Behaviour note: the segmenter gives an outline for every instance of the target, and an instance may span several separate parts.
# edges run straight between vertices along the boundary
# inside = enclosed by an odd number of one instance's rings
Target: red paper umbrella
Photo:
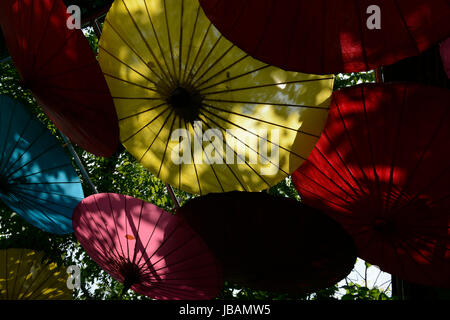
[[[333,285],[346,276],[353,268],[356,258],[356,249],[352,239],[339,224],[325,215],[292,199],[272,196],[266,193],[231,192],[227,193],[212,193],[192,200],[177,210],[177,215],[181,215],[202,237],[221,262],[225,280],[244,286],[262,290],[299,293],[310,292]]]
[[[411,282],[437,286],[450,286],[450,249],[449,245],[450,197],[450,152],[448,146],[450,139],[450,90],[417,85],[397,84],[382,85],[370,84],[335,92],[326,128],[310,157],[293,175],[294,182],[304,202],[327,213],[340,222],[354,238],[360,255],[365,260],[380,267],[385,271]]]
[[[115,194],[97,194],[84,199],[74,211],[73,222],[76,237],[91,258],[114,278],[124,284],[124,290],[132,289],[138,293],[157,299],[167,300],[182,299],[212,299],[219,293],[222,285],[221,270],[216,260],[200,237],[181,218],[174,216],[151,204],[131,197]]]
[[[450,77],[450,38],[448,38],[441,44],[440,49],[441,56],[444,68],[449,79]]]
[[[61,0],[0,0],[0,25],[3,31],[9,51],[22,79],[22,86],[30,90],[44,111],[60,130],[79,146],[90,152],[100,156],[109,156],[114,153],[118,145],[118,122],[115,108],[104,77],[95,56],[81,30],[67,28],[67,20],[71,21],[66,7]]]
[[[450,35],[450,4],[448,0],[326,0],[322,1],[300,0],[200,0],[205,13],[224,36],[254,57],[263,61],[285,69],[320,74],[344,72],[355,72],[374,69],[380,66],[391,64],[404,58],[418,54],[434,44]]]

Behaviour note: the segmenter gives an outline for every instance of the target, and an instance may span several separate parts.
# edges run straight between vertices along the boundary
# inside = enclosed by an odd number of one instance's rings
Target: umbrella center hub
[[[395,226],[393,221],[386,219],[376,219],[375,221],[374,228],[377,233],[384,235],[393,235],[395,232]]]
[[[141,270],[140,270],[139,266],[132,262],[128,261],[123,263],[120,267],[119,272],[123,277],[124,279],[123,283],[124,287],[128,289],[133,285],[138,283],[141,282],[142,278]]]
[[[167,100],[169,104],[174,110],[176,114],[188,122],[193,122],[199,119],[198,117],[202,102],[203,98],[201,96],[198,92],[194,90],[190,90],[179,86],[172,91]]]
[[[5,177],[1,176],[0,177],[0,193],[5,194],[9,193],[10,186],[9,185],[8,181]]]

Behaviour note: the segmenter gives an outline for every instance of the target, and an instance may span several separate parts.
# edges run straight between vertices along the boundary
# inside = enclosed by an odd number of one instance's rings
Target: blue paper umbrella
[[[69,159],[57,139],[19,103],[6,96],[0,96],[0,200],[33,225],[50,233],[65,234],[72,232],[72,214],[75,207],[84,197],[80,181]]]

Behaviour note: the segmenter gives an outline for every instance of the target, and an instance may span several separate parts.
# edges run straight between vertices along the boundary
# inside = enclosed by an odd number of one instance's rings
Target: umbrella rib
[[[412,178],[417,171],[420,166],[421,166],[422,162],[425,157],[425,155],[429,149],[433,145],[434,141],[444,124],[444,121],[447,120],[449,109],[445,107],[443,115],[440,118],[439,123],[437,126],[430,139],[426,146],[422,152],[413,170],[411,170],[406,182],[405,183],[400,191],[399,195],[396,199],[392,207],[390,208],[394,209],[397,205],[400,198],[405,195],[405,191],[409,185],[412,179]]]
[[[411,31],[408,26],[402,11],[399,4],[397,0],[394,0],[394,3],[398,12],[399,15],[407,33],[417,53],[417,55],[420,55],[421,51],[418,46],[415,39],[411,33]]]
[[[166,29],[168,38],[169,50],[172,63],[173,71],[173,76],[176,83],[177,81],[177,77],[176,72],[175,61],[173,51],[172,42],[170,33],[168,17],[167,13],[167,9],[166,0],[163,0],[163,10],[164,12]],[[170,74],[170,69],[169,72]]]
[[[201,87],[199,84],[198,90],[201,91],[207,90],[214,87],[224,83],[226,83],[240,78],[251,74],[256,72],[272,67],[269,65],[263,65],[263,66],[247,72],[231,77],[227,77],[227,79],[217,82],[206,87]]]
[[[31,278],[31,282],[30,280],[29,285],[26,289],[22,294],[22,299],[25,300],[29,299],[37,290],[41,286],[43,282],[38,282],[38,279],[44,272],[41,270],[44,269],[46,265],[44,264],[41,265],[42,269],[38,270],[40,271],[37,275],[35,279]],[[30,292],[30,296],[28,297],[26,297],[26,295],[29,291]],[[35,265],[34,261],[31,266],[31,268]],[[36,285],[38,285],[38,287],[36,288],[32,288]],[[49,276],[47,280],[50,278]]]
[[[415,252],[419,255],[431,265],[433,264],[433,261],[428,257],[427,257],[420,252],[417,247],[414,246],[409,243],[405,240],[398,240],[398,245],[402,247],[407,255],[413,260],[416,261],[410,252],[410,251],[414,251]],[[415,263],[415,264],[422,272],[424,274],[430,275],[430,273],[425,271],[427,269],[422,268],[420,263]]]
[[[329,193],[333,195],[337,198],[351,206],[352,204],[347,200],[343,198],[339,195],[334,192],[329,190],[324,186],[315,181],[314,179],[306,175],[302,172],[297,172],[308,179],[315,184]],[[299,186],[300,189],[304,189],[305,191],[310,193],[316,196],[316,198],[321,199],[319,200],[326,201],[332,203],[337,206],[338,206],[343,209],[348,210],[348,208],[347,208],[342,205],[328,199],[323,199],[323,197],[315,193],[308,189],[302,188],[304,187]]]
[[[145,264],[149,263],[151,259],[167,242],[173,235],[178,229],[181,225],[183,221],[179,221],[179,222],[171,231],[169,235],[165,236],[161,243],[159,245],[156,249],[151,255],[151,256],[145,259],[144,258],[143,264]],[[139,265],[141,265],[141,260],[143,256],[142,254],[138,262],[136,263]],[[150,238],[144,250],[145,254],[147,250],[147,245],[149,244],[150,240]],[[156,229],[156,224],[155,227]]]
[[[51,17],[56,5],[56,3],[59,1],[54,1],[50,10],[49,13],[48,19],[47,19],[43,34],[39,41],[36,51],[36,52],[40,52],[43,41],[46,36],[48,31],[48,27],[51,19],[49,18]],[[36,61],[36,54],[33,54],[33,59],[32,64],[30,69],[33,70],[34,70]]]
[[[193,41],[194,36],[196,32],[198,21],[200,10],[200,4],[198,3],[197,11],[192,33],[191,34],[190,43],[188,49],[186,62],[185,67],[183,71],[183,74],[179,77],[182,79],[180,79],[182,83],[185,81],[186,73],[189,63]],[[181,57],[180,55],[180,59],[181,61]]]
[[[179,166],[178,164],[178,189],[182,190],[181,189],[182,172],[182,168],[183,164],[181,162]],[[179,123],[178,122],[178,126],[181,130],[182,126],[182,118],[180,117],[178,117]],[[181,152],[181,144],[180,142],[178,150],[178,154],[182,153]],[[176,201],[174,201],[175,203],[175,208],[176,206]]]
[[[200,81],[204,76],[208,74],[208,72],[218,64],[234,47],[234,44],[233,44],[215,61],[210,65],[206,71],[204,71],[202,75],[196,79],[195,80],[194,82]]]
[[[446,200],[450,198],[450,195],[447,195],[439,199],[435,200],[430,203],[430,205],[434,205],[442,201]],[[448,167],[447,170],[449,169]],[[403,208],[406,206],[402,207]]]
[[[56,181],[58,182],[33,182],[15,183],[10,184],[13,185],[43,185],[60,184],[80,184],[80,182],[78,181],[75,182],[71,181],[60,181],[62,182]]]
[[[102,251],[105,253],[110,253],[115,259],[119,259],[120,255],[116,248],[108,243],[107,239],[102,232],[94,218],[94,215],[87,214],[83,214],[79,216],[84,220],[85,225],[89,228],[92,233],[90,234],[100,234],[102,238],[104,241],[103,242],[95,241],[90,241],[90,243],[94,243],[97,248],[100,248],[99,243],[103,249]],[[98,233],[94,232],[92,227],[90,223],[88,222],[88,218],[93,222]],[[113,241],[112,236],[110,232],[106,232],[110,239],[112,243]],[[86,210],[86,206],[83,202],[82,205],[85,209],[85,212],[89,212]],[[98,211],[100,210],[97,203],[96,204]],[[106,248],[103,244],[105,242],[108,248]],[[100,212],[101,218],[103,221],[103,216]],[[110,258],[108,257],[104,256],[106,257],[104,258]],[[103,222],[105,225],[104,221]]]
[[[223,37],[221,34],[216,40],[214,44],[210,49],[203,60],[202,61],[199,66],[194,73],[190,73],[188,77],[188,81],[190,79],[195,85],[195,78],[200,70],[202,69],[206,62],[210,57],[212,53],[217,47],[220,41],[221,41]]]
[[[146,8],[148,18],[150,23],[159,49],[163,60],[168,72],[169,72],[169,75],[167,75],[161,65],[161,64],[154,54],[152,54],[159,67],[163,73],[163,75],[173,84],[171,85],[175,85],[175,79],[170,72],[170,69],[165,57],[165,55],[162,49],[162,47],[159,40],[158,35],[154,26],[153,21],[151,17],[149,9],[148,10],[147,0],[143,0]],[[146,45],[150,51],[151,49],[148,43],[146,41]],[[153,51],[150,52],[153,53]]]
[[[125,62],[121,60],[106,49],[104,47],[100,46],[99,45],[99,49],[103,50],[103,51],[115,60],[126,67],[134,72],[140,76],[144,79],[152,83],[156,86],[157,86],[157,83],[151,79],[141,73]],[[158,92],[157,88],[151,91],[153,91]]]
[[[227,131],[213,120],[203,113],[199,113],[218,127],[224,132],[229,134],[234,138],[258,155],[260,155],[259,153],[254,150],[254,149],[249,147],[249,146],[234,135]],[[238,155],[235,150],[234,150],[230,147],[226,141],[225,142],[226,144],[236,155],[238,157],[243,161],[244,161],[247,166],[270,188],[271,187],[269,183],[245,160],[245,155],[244,158]],[[289,175],[288,174],[278,166],[274,164],[270,161],[270,160],[266,159],[264,160],[267,160],[281,171],[287,175]],[[245,191],[247,191],[246,189],[240,181],[239,178],[238,180]],[[205,119],[203,121],[206,123]]]
[[[123,140],[122,143],[126,143],[127,142],[134,137],[143,130],[147,127],[152,123],[155,121],[163,114],[168,110],[171,108],[169,107],[167,107],[153,119],[148,123],[142,127],[136,132],[129,137]]]
[[[15,180],[21,178],[25,178],[33,176],[39,174],[43,173],[57,169],[59,169],[67,167],[72,167],[72,165],[71,163],[67,163],[65,164],[59,165],[55,167],[47,168],[40,171],[36,172],[26,175],[20,176],[16,178],[13,179]]]
[[[12,157],[13,152],[15,151],[19,143],[23,138],[23,137],[29,126],[32,121],[32,120],[31,116],[29,116],[26,124],[23,128],[20,134],[18,139],[16,140],[15,144],[11,149],[6,159],[11,159]],[[3,168],[3,166],[0,167],[0,173],[1,171],[3,174],[3,169],[5,169],[6,173],[10,168],[10,166]],[[26,153],[29,149],[29,147],[28,147],[20,157],[22,157],[24,153]],[[6,165],[7,165],[9,161],[7,160],[5,164]],[[14,162],[13,166],[15,164]]]
[[[17,168],[13,171],[8,174],[7,178],[9,178],[23,168],[34,162],[42,156],[52,150],[60,146],[58,143],[56,143],[45,149],[35,157],[21,165],[21,166]],[[13,164],[12,166],[8,167],[8,171],[9,169],[10,171],[17,162],[24,154],[22,154]]]
[[[141,100],[158,101],[162,101],[166,99],[160,97],[159,98],[151,97],[128,97],[112,96],[113,99],[120,100]]]
[[[289,130],[304,134],[310,136],[317,138],[320,138],[320,136],[307,132],[297,129],[288,127],[283,125],[260,119],[247,115],[232,111],[213,106],[214,105],[207,104],[207,106],[213,109],[221,111],[227,113],[232,114],[249,119],[264,123],[278,127]]]
[[[113,218],[113,221],[116,237],[117,235],[117,239],[120,245],[120,248],[122,253],[122,257],[124,258],[126,257],[123,248],[122,243],[120,239],[118,230],[118,226],[115,215],[115,212],[112,205],[111,201],[110,194],[106,194],[107,198],[108,198],[109,208],[109,209],[111,213],[111,217]]]
[[[263,159],[269,162],[276,167],[281,171],[288,176],[290,175],[282,169],[279,165],[274,164],[271,160],[266,157],[263,156],[234,135],[230,133],[229,133],[229,130],[228,133],[232,136],[237,140],[255,153],[259,156],[265,158]],[[284,149],[284,148],[275,144],[268,140],[263,138],[252,132],[251,132],[244,128],[231,122],[216,115],[210,112],[206,109],[202,107],[201,109],[205,110],[205,111],[214,116],[237,127],[256,136],[257,137],[266,141],[276,146]],[[222,131],[227,132],[223,127],[220,126],[214,121],[203,113],[201,113],[202,115],[219,127]]]
[[[19,261],[20,261],[18,266],[16,270],[16,275],[14,281],[12,296],[13,300],[16,296],[15,297],[16,290],[17,280],[19,273],[21,265],[22,267],[23,259],[23,254],[25,250],[23,249],[21,249],[21,251]],[[24,281],[22,283],[22,288],[25,281],[26,277],[24,277]],[[7,283],[7,279],[6,277],[6,281]]]
[[[14,116],[17,109],[18,109],[16,104],[16,107],[12,109],[12,111],[10,114],[10,118],[8,122],[8,127],[5,137],[5,139],[3,144],[2,153],[0,154],[1,158],[0,167],[0,171],[3,175],[3,170],[5,165],[7,165],[9,161],[6,157],[4,158],[5,153],[8,139],[10,135],[11,127],[13,116]],[[5,164],[3,164],[3,159],[7,160]]]
[[[216,73],[207,79],[203,81],[199,84],[197,84],[198,89],[199,88],[203,85],[216,77],[226,71],[230,69],[234,66],[239,63],[245,59],[251,57],[247,54],[245,54],[245,55],[234,62],[230,64],[226,67]],[[197,79],[197,81],[199,80],[201,79]]]
[[[52,217],[47,215],[42,209],[45,209],[47,213],[48,212],[52,212],[54,216],[57,216],[65,218],[69,220],[71,220],[71,216],[67,216],[60,212],[54,209],[50,208],[43,204],[38,202],[39,201],[35,201],[35,198],[31,198],[26,195],[27,194],[22,193],[22,196],[17,198],[26,203],[30,209],[35,209],[44,214],[45,217],[52,222],[57,226],[59,226],[59,225]],[[61,205],[61,207],[63,207],[64,208],[65,207]],[[67,208],[70,209],[72,208]]]
[[[186,66],[186,70],[185,73],[187,76],[186,81],[190,78],[194,69],[195,65],[197,62],[199,55],[202,50],[207,37],[211,28],[212,24],[212,23],[210,20],[207,30],[206,28],[206,32],[203,37],[199,48],[198,49],[192,64],[189,70],[189,72],[186,72],[188,66]]]
[[[124,82],[131,85],[145,89],[150,91],[157,92],[157,90],[153,88],[152,88],[137,84],[137,83],[129,81],[113,75],[104,72],[104,75],[111,78],[119,81]]]
[[[38,208],[35,206],[36,204],[28,199],[20,198],[21,201],[18,204],[22,211],[23,209],[25,213],[28,210],[36,210],[41,213],[42,213],[45,218],[50,222],[56,226],[59,227],[59,224],[55,221],[42,210]],[[57,212],[53,210],[50,210],[48,211],[52,211],[58,215],[61,215]],[[44,206],[41,205],[42,208],[49,209]],[[66,216],[62,215],[60,216],[67,218]]]
[[[131,118],[135,117],[148,112],[159,108],[168,104],[165,102],[153,107],[137,113],[124,117],[125,118],[120,118],[119,121],[123,121],[128,119]]]
[[[180,220],[173,230],[171,230],[170,234],[164,238],[164,239],[159,245],[157,249],[152,253],[150,257],[146,258],[143,262],[144,265],[148,263],[152,264],[151,265],[155,264],[150,261],[153,257],[164,245],[168,243],[168,242],[171,238],[179,229],[182,226],[183,222],[184,221]],[[157,261],[158,262],[162,259],[163,259],[163,257]],[[191,239],[187,240],[190,241]]]
[[[366,185],[371,189],[370,182],[367,176],[362,167],[361,163],[360,163],[358,155],[354,146],[353,141],[351,138],[349,129],[348,129],[343,116],[340,109],[337,99],[335,101],[337,112],[338,110],[339,118],[343,126],[345,134],[350,144],[351,150],[353,150],[354,151],[357,164],[358,167],[361,172],[361,173],[366,181]],[[350,168],[346,168],[349,170],[350,172]],[[336,145],[335,148],[337,149]]]
[[[47,209],[49,209],[43,206],[42,202],[58,205],[59,207],[68,209],[70,210],[74,208],[71,205],[70,207],[62,204],[59,202],[57,202],[47,199],[38,198],[23,191],[16,190],[18,191],[15,191],[19,194],[20,194],[31,202],[36,202],[37,204],[42,206]],[[53,212],[66,217],[68,217],[58,211],[51,209]]]
[[[320,150],[317,146],[316,149],[321,156],[326,162],[328,165],[338,176],[353,192],[357,197],[359,195],[358,194],[351,184],[347,182],[332,164],[325,156]],[[333,180],[312,162],[309,163],[317,170],[327,179],[331,182],[347,195],[355,201],[357,199],[353,197],[350,192],[348,192],[342,187]]]
[[[54,278],[54,273],[51,273],[53,272],[49,270],[49,274],[47,278],[43,281],[37,282],[37,278],[42,274],[43,276],[44,272],[40,272],[38,276],[35,280],[34,283],[38,284],[37,285],[37,287],[31,292],[30,296],[25,299],[27,299],[31,300],[34,294],[35,296],[36,292],[38,297],[40,295],[43,293],[38,290],[41,289],[53,276]],[[48,263],[47,261],[44,265],[44,268],[48,269]],[[31,286],[31,284],[29,288],[33,287]]]
[[[223,162],[225,163],[228,169],[229,169],[244,191],[248,191],[244,185],[240,180],[237,175],[232,169],[230,165],[227,163],[222,155]],[[249,165],[245,159],[234,150],[230,147],[228,143],[225,141],[225,147],[228,148],[233,151],[237,158],[241,159],[251,170],[255,172],[255,170]],[[201,119],[209,129],[213,129],[212,128],[205,119]],[[222,128],[221,127],[221,131],[226,133],[226,131]],[[261,177],[260,177],[264,183],[268,184]],[[200,113],[202,115],[207,118],[204,114]]]
[[[302,80],[290,81],[260,85],[247,87],[230,89],[218,91],[208,92],[204,93],[205,96],[215,94],[231,92],[248,90],[274,86],[283,85],[295,84],[309,82],[319,81],[330,80],[334,78],[330,77],[329,78],[313,79]],[[228,78],[225,82],[230,80],[233,78]],[[207,89],[209,88],[202,88],[202,91]]]
[[[127,218],[129,213],[127,209],[127,197],[124,197],[124,209],[125,213],[124,217],[125,233],[126,237],[127,255],[126,257],[128,261],[132,261],[130,259],[129,240],[127,236],[129,234],[128,231],[128,225]]]
[[[317,109],[324,110],[328,110],[331,108],[327,107],[311,106],[296,104],[288,104],[282,103],[266,102],[246,101],[231,100],[217,99],[205,98],[204,101],[218,102],[225,103],[237,103],[255,105],[263,105],[276,106],[280,106],[304,108]]]
[[[137,236],[139,236],[140,232],[139,234],[140,229],[142,214],[143,213],[144,201],[141,201],[141,206],[139,215],[137,231]],[[134,248],[133,261],[131,262],[135,263],[137,254],[137,245],[136,244]]]
[[[140,157],[139,162],[141,162],[151,148],[161,132],[163,130],[169,119],[172,115],[174,112],[174,110],[171,110],[167,117],[165,119],[163,124],[156,135],[155,136],[151,143],[142,156]]]
[[[338,150],[332,139],[328,136],[327,130],[324,130],[323,135],[328,141],[330,145],[333,149],[335,153],[338,157],[342,164],[344,169],[346,170],[358,187],[361,192],[365,195],[367,195],[366,191],[363,188],[359,181],[355,177],[351,171],[346,164],[346,163],[341,155]],[[355,190],[355,194],[357,195],[358,194]]]
[[[192,147],[190,149],[190,154],[194,168],[195,173],[198,186],[200,196],[202,193],[200,181],[198,175],[197,168],[196,164],[194,160],[194,156],[192,151]],[[186,132],[189,132],[187,124],[185,120],[183,119],[185,130],[186,128]],[[188,135],[189,145],[192,146],[192,144],[191,140],[190,135]]]
[[[361,87],[361,94],[362,102],[364,113],[364,117],[366,125],[367,129],[368,127],[367,134],[367,141],[370,152],[370,156],[372,164],[374,177],[375,179],[377,197],[381,200],[381,192],[380,187],[381,189],[380,180],[378,174],[376,170],[375,160],[374,153],[374,148],[371,137],[369,128],[370,128],[367,110],[366,101],[363,87]]]
[[[186,240],[185,238],[184,240],[181,244],[177,246],[168,253],[163,256],[158,260],[154,262],[151,262],[151,264],[153,267],[164,259],[165,259],[172,254],[180,249],[184,247],[194,239],[195,239],[196,235],[197,234],[193,234]],[[149,259],[151,258],[151,257],[149,258],[143,262],[144,265],[150,262]],[[160,277],[159,273],[158,276],[159,277]]]
[[[183,26],[184,8],[184,0],[182,0],[181,3],[181,12],[180,23],[180,27],[179,50],[179,61],[178,68],[179,66],[178,73],[179,76],[178,81],[182,80],[181,79],[182,69],[182,53],[183,37],[184,29],[183,31]]]
[[[18,187],[21,185],[17,184],[16,184],[14,188],[23,190],[30,191],[37,193],[43,193],[60,196],[60,197],[64,197],[71,198],[75,200],[81,201],[82,199],[78,197],[62,194],[54,192],[37,190],[35,189],[30,189],[22,187]],[[57,182],[56,184],[58,184]]]
[[[163,155],[161,161],[157,176],[158,179],[160,179],[160,176],[162,168],[166,155],[168,146],[170,139],[170,135],[173,131],[173,126],[174,128],[175,120],[178,118],[176,117],[178,116],[174,115],[171,125],[169,133],[169,137],[167,137],[165,146]],[[165,124],[162,126],[165,126],[166,122]],[[158,134],[159,136],[159,133]]]
[[[66,45],[71,38],[77,33],[76,31],[72,31],[69,36],[65,39],[62,45],[56,50],[54,52],[50,57],[35,70],[32,72],[35,74],[39,74],[46,65],[52,61],[53,61],[54,58],[58,56],[64,47],[66,47]],[[43,78],[39,78],[40,81]],[[33,16],[33,15],[34,14],[30,15]]]
[[[150,53],[159,67],[164,77],[167,77],[167,79],[171,79],[171,76],[167,76],[167,75],[164,70],[156,56],[150,46],[147,40],[144,36],[142,32],[134,19],[132,14],[130,12],[124,0],[122,0],[122,4],[123,4],[127,12],[135,27],[139,34],[141,39],[142,39]],[[154,33],[159,46],[159,43],[156,32],[155,33],[154,27],[153,29]],[[150,23],[151,21],[152,27],[153,27],[153,23],[151,19],[149,14]],[[165,61],[164,54],[162,53],[163,60]],[[144,2],[147,9],[147,6],[146,1],[144,1]],[[148,13],[148,8],[147,11]]]
[[[8,268],[8,260],[9,262],[8,255],[8,251],[6,248],[5,253],[5,276],[6,282],[5,280],[6,290],[6,297],[8,300],[9,294],[8,277],[9,277]]]
[[[210,114],[221,120],[239,128],[253,135],[254,135],[260,139],[262,139],[271,144],[288,152],[293,155],[294,155],[303,160],[306,160],[306,158],[290,150],[286,149],[286,148],[275,143],[267,139],[262,137],[251,131],[241,126],[221,117],[211,112],[205,108],[201,107],[202,110],[204,110]],[[280,167],[274,164],[276,166],[282,171],[289,176],[289,174],[281,169]],[[252,149],[252,150],[260,156],[262,155],[259,153]],[[211,107],[211,106],[207,104],[202,104],[207,107]],[[269,161],[270,162],[266,157],[265,160]]]
[[[162,81],[167,88],[169,88],[169,83],[167,83],[166,79],[160,75],[154,70],[148,64],[140,54],[127,42],[117,30],[109,21],[108,19],[105,19],[105,23],[107,23],[112,29],[126,45],[139,59],[142,63],[148,67],[150,71]]]
[[[150,243],[151,240],[159,223],[160,222],[163,215],[163,213],[162,211],[158,213],[160,214],[158,218],[158,219],[154,225],[154,227],[151,234],[150,235],[144,248],[143,249],[143,253],[147,253],[147,248]],[[136,265],[139,265],[141,260],[143,256],[143,254],[141,254],[138,261],[137,260]]]
[[[192,128],[197,139],[202,149],[202,154],[204,154],[206,155],[209,166],[211,169],[223,193],[224,192],[225,192],[223,187],[217,175],[215,169],[214,171],[213,163],[211,163],[211,162],[208,155],[204,152],[203,144],[201,139],[198,135],[192,123],[191,124]],[[213,145],[214,149],[217,150],[214,144]],[[223,157],[222,155],[222,158],[224,161]],[[225,164],[225,161],[224,162]]]
[[[407,86],[404,86],[402,101],[396,132],[395,137],[394,147],[390,170],[389,179],[388,190],[385,203],[385,209],[383,213],[388,214],[389,210],[388,209],[392,194],[392,189],[394,185],[393,181],[394,175],[394,170],[395,162],[398,150],[397,150],[399,145],[400,139],[400,132],[406,101]]]

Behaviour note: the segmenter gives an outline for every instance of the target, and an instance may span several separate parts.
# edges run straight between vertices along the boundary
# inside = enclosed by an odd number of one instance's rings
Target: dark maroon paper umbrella
[[[450,286],[450,239],[449,235],[450,217],[450,90],[411,84],[399,84],[373,84],[354,87],[335,92],[326,128],[310,157],[293,175],[295,185],[305,203],[322,211],[339,221],[354,238],[361,257],[385,271],[411,282],[437,286]]]
[[[449,79],[450,77],[450,38],[447,39],[441,43],[440,48],[440,52],[444,68]]]
[[[356,258],[356,250],[352,239],[339,224],[325,215],[292,199],[272,196],[266,193],[231,192],[212,194],[193,199],[177,210],[177,214],[186,219],[189,223],[202,237],[221,262],[225,279],[239,285],[256,289],[281,292],[305,293],[328,287],[336,283],[347,275],[353,268]]]
[[[84,199],[74,211],[73,222],[76,237],[91,258],[114,278],[124,284],[125,291],[130,288],[139,293],[155,299],[170,300],[187,300],[212,299],[220,292],[222,285],[222,273],[217,261],[203,241],[187,224],[183,219],[172,215],[149,203],[127,196],[115,194],[97,194]]]
[[[95,56],[81,30],[68,28],[67,21],[71,21],[66,7],[61,0],[0,0],[0,24],[12,59],[22,79],[22,86],[32,92],[37,101],[44,111],[60,130],[79,146],[92,153],[101,156],[110,156],[116,151],[119,140],[118,120],[112,98],[101,70]]]
[[[407,57],[417,55],[432,45],[450,36],[450,2],[446,0],[326,0],[319,1],[304,0],[199,0],[206,14],[225,37],[255,58],[288,70],[319,74],[346,72],[355,72],[374,69],[383,65],[388,65]]]

